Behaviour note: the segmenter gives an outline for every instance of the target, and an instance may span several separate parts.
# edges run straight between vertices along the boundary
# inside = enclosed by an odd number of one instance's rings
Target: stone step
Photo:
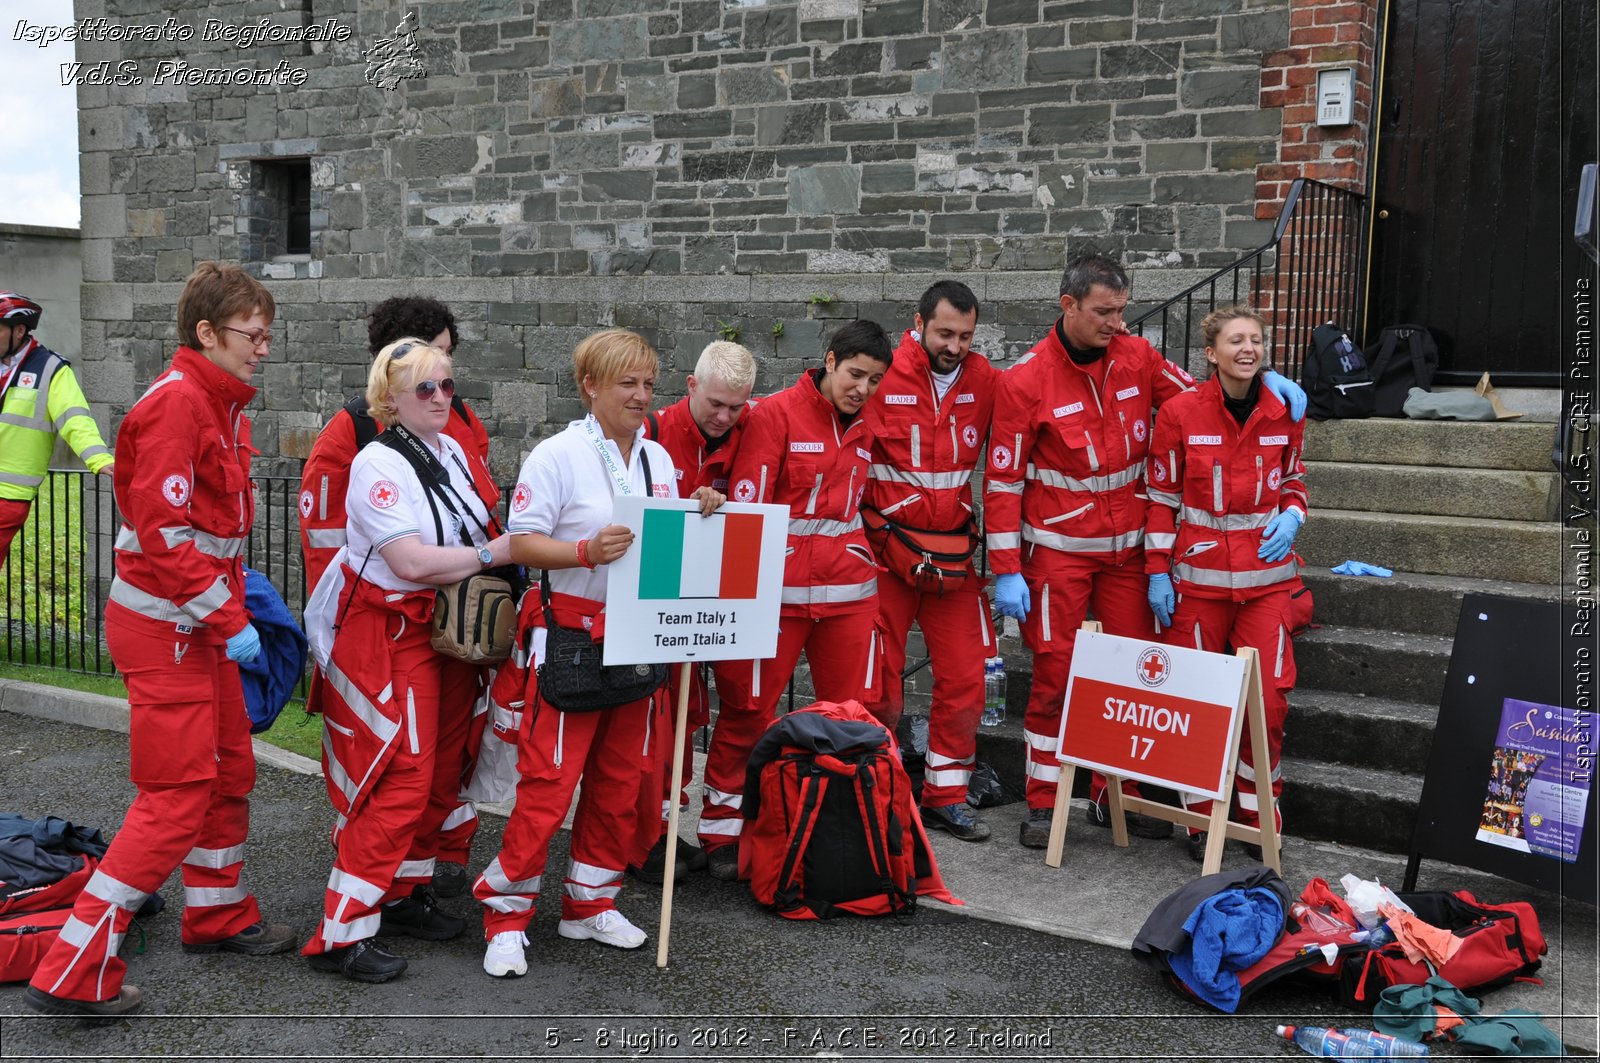
[[[1312,515],[1296,542],[1296,549],[1310,565],[1332,567],[1347,559],[1356,559],[1398,571],[1555,585],[1560,584],[1562,556],[1561,526],[1557,523],[1319,509],[1313,505]]]
[[[1471,469],[1334,461],[1308,461],[1306,480],[1315,512],[1325,509],[1503,519],[1518,521],[1549,521],[1558,517],[1559,479],[1554,471]]]
[[[1372,696],[1299,688],[1290,694],[1290,711],[1285,727],[1283,751],[1285,756],[1417,774],[1426,772],[1438,707]]]
[[[1305,432],[1305,460],[1312,461],[1395,464],[1477,469],[1550,471],[1556,426],[1550,423],[1421,421],[1384,418],[1360,420],[1311,421]]]
[[[1357,694],[1437,706],[1441,700],[1453,639],[1436,636],[1331,626],[1314,630],[1294,640],[1298,687],[1348,694]],[[1264,667],[1270,669],[1273,662],[1264,659]]]
[[[1423,783],[1423,775],[1283,756],[1281,763],[1283,778],[1282,811],[1286,832],[1300,838],[1328,840],[1401,854],[1409,848]]]
[[[1335,575],[1325,567],[1306,567],[1301,575],[1314,596],[1314,623],[1321,625],[1355,626],[1453,638],[1459,616],[1460,602],[1465,593],[1482,593],[1516,598],[1559,601],[1560,586],[1453,576],[1429,575],[1397,571],[1391,579]]]

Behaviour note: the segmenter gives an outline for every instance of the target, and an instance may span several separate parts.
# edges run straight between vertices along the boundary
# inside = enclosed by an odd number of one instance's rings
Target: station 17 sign
[[[1246,663],[1242,658],[1085,631],[1077,634],[1058,745],[1060,760],[1127,777],[1220,798],[1243,699]]]

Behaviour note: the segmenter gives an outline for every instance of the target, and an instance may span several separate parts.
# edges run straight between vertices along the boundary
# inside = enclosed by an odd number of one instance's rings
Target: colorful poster
[[[1588,756],[1589,730],[1578,711],[1506,698],[1493,752],[1477,839],[1488,844],[1575,862],[1579,853],[1590,792],[1590,773],[1582,768]]]

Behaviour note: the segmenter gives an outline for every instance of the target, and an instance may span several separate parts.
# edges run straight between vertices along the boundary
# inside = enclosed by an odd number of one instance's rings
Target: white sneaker
[[[648,939],[646,933],[635,926],[616,909],[607,909],[592,917],[581,920],[560,920],[557,931],[562,937],[579,940],[590,939],[620,948],[631,949],[639,947]]]
[[[521,931],[505,931],[496,934],[488,943],[483,962],[485,973],[498,978],[520,977],[528,971],[524,950],[529,938]]]

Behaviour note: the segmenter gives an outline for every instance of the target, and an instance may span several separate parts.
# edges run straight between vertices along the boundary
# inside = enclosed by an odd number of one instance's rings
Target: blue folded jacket
[[[1219,1010],[1232,1014],[1239,1005],[1240,989],[1237,973],[1261,959],[1277,941],[1285,926],[1284,906],[1277,892],[1264,887],[1223,890],[1204,901],[1194,910],[1182,928],[1190,935],[1190,948],[1172,953],[1169,958],[1170,967],[1192,992]]]

